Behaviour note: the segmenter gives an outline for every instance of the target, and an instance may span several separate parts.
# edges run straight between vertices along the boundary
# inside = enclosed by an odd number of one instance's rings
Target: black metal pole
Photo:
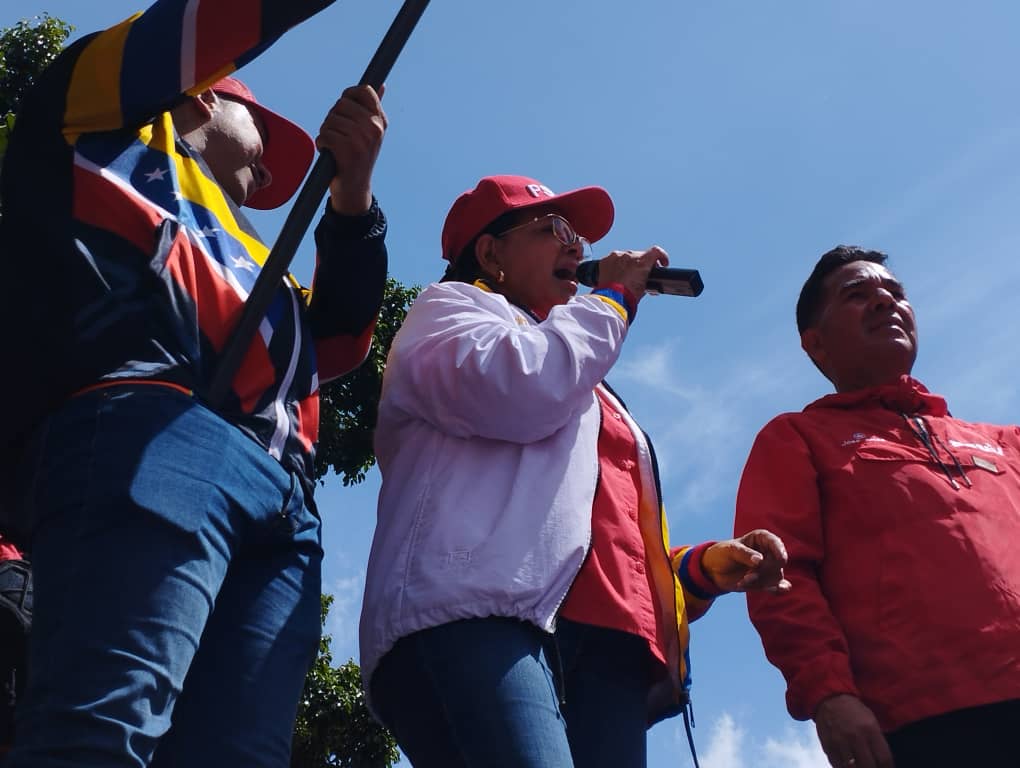
[[[222,405],[237,370],[259,325],[288,270],[295,253],[322,201],[336,172],[334,159],[328,151],[322,151],[299,193],[249,295],[235,330],[225,345],[208,393],[208,400],[215,407]],[[428,0],[405,0],[402,6],[368,65],[359,83],[370,85],[377,90],[382,85],[428,4]]]

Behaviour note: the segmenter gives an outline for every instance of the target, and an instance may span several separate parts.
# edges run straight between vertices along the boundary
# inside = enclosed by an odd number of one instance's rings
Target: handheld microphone
[[[693,297],[697,297],[702,293],[704,285],[699,272],[695,269],[653,267],[650,272],[646,284],[645,290],[650,293]],[[584,285],[593,287],[598,284],[600,260],[589,260],[579,264],[576,271],[576,279]]]

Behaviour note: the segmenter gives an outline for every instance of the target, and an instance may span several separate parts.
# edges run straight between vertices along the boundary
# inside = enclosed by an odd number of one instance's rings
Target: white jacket
[[[559,608],[581,566],[590,543],[591,511],[598,473],[597,440],[601,413],[593,391],[615,362],[628,329],[624,311],[617,303],[589,293],[554,308],[540,325],[500,295],[460,282],[429,285],[413,304],[390,349],[381,397],[374,445],[383,478],[360,625],[361,666],[366,688],[381,657],[404,635],[459,619],[492,616],[517,617],[552,632]]]

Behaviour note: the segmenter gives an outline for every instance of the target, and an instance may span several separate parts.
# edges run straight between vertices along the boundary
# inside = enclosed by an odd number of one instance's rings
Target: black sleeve
[[[315,231],[317,262],[310,304],[309,316],[313,337],[318,340],[336,336],[359,336],[374,323],[382,303],[387,273],[387,252],[385,244],[386,219],[374,196],[370,209],[362,216],[345,216],[335,213],[327,201],[326,210]]]

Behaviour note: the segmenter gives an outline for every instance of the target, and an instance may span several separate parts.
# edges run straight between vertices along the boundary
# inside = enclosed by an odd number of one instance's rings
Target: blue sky
[[[707,288],[699,299],[656,297],[644,300],[611,381],[649,432],[660,454],[673,541],[682,543],[729,536],[738,474],[757,430],[776,413],[799,409],[830,389],[799,350],[792,314],[797,292],[819,254],[840,242],[886,250],[917,311],[922,352],[914,372],[966,419],[1016,423],[1019,405],[1016,290],[1020,287],[1020,101],[1018,94],[1020,7],[1008,0],[957,3],[940,0],[787,0],[783,2],[545,1],[434,0],[388,81],[385,103],[391,124],[377,168],[375,190],[389,217],[391,274],[404,283],[427,283],[442,273],[438,235],[451,200],[485,174],[514,173],[535,176],[557,191],[592,183],[607,187],[617,206],[616,226],[594,251],[663,245],[676,265],[700,268]],[[695,730],[704,768],[825,766],[810,726],[793,723],[784,710],[782,678],[766,661],[739,596],[724,598],[693,629]],[[399,6],[398,0],[347,0],[295,30],[241,74],[263,101],[314,131],[343,86],[357,80]],[[358,489],[328,482],[318,497],[325,517],[325,587],[337,597],[330,626],[336,657],[356,656],[356,625],[379,479],[374,475]],[[75,36],[115,23],[144,4],[127,0],[17,0],[0,8],[0,27],[45,10],[78,26]],[[650,731],[650,767],[689,765],[681,722],[669,721]],[[265,239],[273,241],[284,216],[276,212],[252,216]],[[311,278],[312,247],[307,241],[293,271],[306,282]]]

